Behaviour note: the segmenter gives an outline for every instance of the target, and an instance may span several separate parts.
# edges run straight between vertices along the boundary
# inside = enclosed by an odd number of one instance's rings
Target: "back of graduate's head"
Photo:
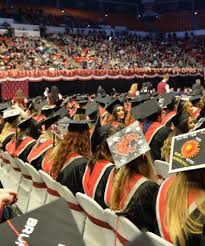
[[[53,178],[57,178],[60,171],[65,163],[68,156],[74,154],[78,154],[82,156],[86,159],[89,160],[91,157],[91,152],[90,137],[89,128],[80,131],[76,130],[77,129],[69,130],[64,137],[64,139],[59,142],[58,147],[56,152],[56,156],[52,157],[54,158],[54,163],[51,170],[51,175]]]
[[[121,207],[120,203],[121,201],[121,195],[123,191],[126,192],[125,188],[125,184],[129,181],[134,174],[139,174],[155,182],[157,181],[153,166],[153,163],[151,157],[150,152],[148,152],[144,154],[135,159],[129,163],[116,170],[112,189],[110,205],[112,210],[119,210]]]
[[[92,147],[93,157],[89,162],[91,169],[94,167],[95,162],[99,160],[103,160],[112,161],[112,156],[107,142],[107,138],[111,136],[116,133],[116,130],[110,125],[105,125],[107,126],[98,127],[98,128],[94,130],[94,134],[91,139]]]

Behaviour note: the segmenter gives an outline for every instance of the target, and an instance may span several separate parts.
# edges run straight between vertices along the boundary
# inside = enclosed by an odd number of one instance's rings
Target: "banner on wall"
[[[23,37],[21,36],[25,37],[29,37],[38,38],[40,37],[40,31],[33,31],[29,30],[31,31],[25,30],[14,30],[14,35],[17,37]]]

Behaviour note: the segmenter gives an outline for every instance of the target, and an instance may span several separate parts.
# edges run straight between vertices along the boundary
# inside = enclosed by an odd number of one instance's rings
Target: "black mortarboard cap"
[[[120,105],[123,106],[123,102],[122,104],[121,101],[117,98],[115,99],[106,106],[106,110],[111,114],[112,114],[113,110],[116,105]]]
[[[39,123],[42,125],[40,126],[45,125],[45,128],[46,130],[52,125],[59,120],[60,116],[59,113],[58,115],[54,115],[50,117],[49,117]]]
[[[87,130],[89,130],[89,126],[88,123],[92,122],[89,120],[73,120],[69,119],[68,122],[69,126],[68,124],[68,129],[69,131],[80,132]]]
[[[205,129],[201,129],[177,136],[172,138],[171,154],[170,161],[170,166],[169,173],[172,173],[184,171],[205,168],[205,157],[204,153],[205,143]]]
[[[200,101],[201,100],[201,96],[199,95],[197,96],[191,96],[189,99],[192,103],[194,105]]]
[[[31,245],[35,246],[40,245],[46,246],[57,245],[68,245],[83,246],[85,245],[83,241],[82,236],[78,229],[75,221],[66,201],[61,198],[37,209],[20,216],[12,219],[0,225],[1,245],[12,245],[17,244],[22,245],[22,244],[18,238],[27,241],[23,245]],[[20,238],[19,234],[23,233],[27,236],[25,236]],[[16,234],[17,230],[19,233]]]
[[[92,118],[92,116],[97,114],[98,112],[98,106],[96,102],[94,101],[90,101],[92,102],[88,102],[86,110],[86,115]]]
[[[132,107],[134,107],[140,104],[142,101],[140,97],[141,96],[137,96],[135,97],[130,99],[129,101],[132,105]]]
[[[145,139],[144,135],[139,125],[139,121],[135,121],[135,122],[108,138],[107,141],[109,148],[113,158],[113,160],[117,169],[129,163],[143,154],[150,150],[149,146]]]
[[[42,115],[43,114],[47,117],[53,113],[55,112],[56,106],[54,105],[50,106],[46,105],[48,106],[43,106],[41,110]]]
[[[106,136],[106,135],[111,127],[113,126],[110,125],[100,126],[100,122],[98,121],[97,120],[91,139],[91,144],[92,152],[94,153],[96,152],[98,147],[101,143],[102,141]]]
[[[148,94],[142,94],[141,93],[140,98],[142,102],[146,101],[150,99],[150,94],[146,93]]]
[[[17,126],[21,129],[23,130],[29,127],[31,123],[32,120],[36,121],[32,118],[34,116],[32,115],[28,117],[27,118],[22,120]]]
[[[142,120],[147,118],[155,114],[160,112],[161,110],[158,104],[158,102],[155,98],[150,100],[149,100],[143,103],[141,107],[143,108],[142,114],[141,116]]]
[[[131,111],[132,111],[132,115],[135,120],[141,120],[142,118],[143,106],[142,105],[144,104],[140,104],[138,105],[134,107],[133,107]]]
[[[85,114],[86,113],[86,109],[84,108],[77,108],[75,115],[76,114]]]
[[[66,116],[68,116],[68,109],[64,106],[62,107],[55,112],[55,115],[59,115],[61,119],[62,118]]]
[[[161,107],[163,108],[167,107],[172,104],[174,103],[175,97],[176,96],[175,92],[171,92],[169,93],[165,93],[160,97],[159,102]]]

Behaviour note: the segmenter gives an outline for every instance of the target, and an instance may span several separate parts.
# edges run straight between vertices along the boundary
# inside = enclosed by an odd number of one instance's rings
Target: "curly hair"
[[[55,179],[57,178],[62,168],[66,161],[66,156],[67,158],[68,154],[77,153],[87,159],[90,159],[91,154],[90,141],[90,136],[89,131],[86,131],[82,132],[68,132],[62,141],[60,142],[59,143],[54,155],[54,161],[53,165],[51,169],[50,175]]]

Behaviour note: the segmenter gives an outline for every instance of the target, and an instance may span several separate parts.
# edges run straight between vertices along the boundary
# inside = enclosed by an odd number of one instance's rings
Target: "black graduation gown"
[[[80,158],[75,159],[72,161],[67,165],[65,163],[63,168],[59,174],[56,180],[61,183],[61,184],[66,186],[71,190],[74,195],[78,192],[84,193],[83,185],[82,184],[82,180],[88,160],[81,156]]]
[[[155,183],[151,181],[147,181],[141,185],[137,190],[131,200],[128,206],[124,212],[120,213],[121,214],[126,217],[140,229],[140,230],[144,228],[146,230],[156,233],[157,229],[158,229],[155,210],[157,194],[158,194],[159,186]]]
[[[164,143],[164,142],[172,131],[170,127],[166,126],[164,126],[158,130],[152,139],[150,144],[151,154],[153,161],[157,160],[161,160],[161,149]]]
[[[19,157],[22,161],[27,162],[27,158],[29,154],[36,142],[36,141],[27,146],[23,152],[19,155]]]
[[[15,133],[11,134],[10,134],[6,137],[4,139],[1,144],[1,148],[4,152],[6,149],[6,145],[11,141],[15,134]]]
[[[110,173],[113,168],[113,166],[109,166],[111,167],[108,167],[101,179],[96,189],[94,201],[95,200],[103,209],[108,208],[108,207],[105,203],[104,199],[104,195],[105,191],[108,178]]]

